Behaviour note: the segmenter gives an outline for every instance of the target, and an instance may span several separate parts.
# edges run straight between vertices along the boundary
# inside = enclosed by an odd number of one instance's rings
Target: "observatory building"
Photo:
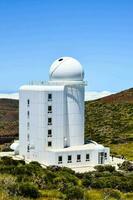
[[[88,144],[84,144],[84,98],[85,88],[84,75],[84,71],[81,65],[78,61],[73,58],[69,57],[63,57],[58,59],[54,62],[50,68],[49,78],[49,82],[33,83],[27,85],[21,86],[19,94],[20,99],[19,104],[19,154],[25,158],[33,161],[37,161],[45,165],[56,165],[69,167],[78,166],[85,166],[101,164],[108,162],[109,158],[109,149],[93,141],[89,141]]]

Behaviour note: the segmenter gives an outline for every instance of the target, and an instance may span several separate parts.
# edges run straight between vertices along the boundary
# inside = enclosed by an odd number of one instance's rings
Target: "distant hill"
[[[119,93],[115,94],[93,101],[89,101],[85,103],[85,120],[86,118],[85,132],[86,140],[89,139],[95,140],[102,143],[106,144],[124,143],[133,141],[133,88],[126,90]]]
[[[133,142],[133,88],[126,90],[119,93],[108,96],[97,100],[85,102],[85,134],[86,140],[91,139],[101,143],[103,143],[107,145],[113,143],[113,144],[118,143]],[[0,142],[4,140],[5,141],[10,140],[18,136],[18,100],[4,99],[0,99]]]
[[[6,99],[0,99],[0,143],[11,141],[13,139],[18,136],[18,100]]]

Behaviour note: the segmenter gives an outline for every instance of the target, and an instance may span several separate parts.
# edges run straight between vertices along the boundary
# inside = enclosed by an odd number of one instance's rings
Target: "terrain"
[[[28,200],[32,199],[43,200],[60,200],[58,199],[67,200],[115,200],[133,200],[133,165],[129,162],[126,161],[121,165],[119,167],[121,171],[116,171],[114,167],[109,165],[103,166],[96,166],[95,171],[91,172],[81,173],[76,173],[70,169],[65,167],[51,166],[46,168],[42,168],[40,164],[36,162],[31,162],[28,164],[21,160],[13,160],[8,157],[2,157],[0,161],[0,200]]]
[[[118,156],[124,155],[128,159],[133,160],[133,88],[128,89],[119,93],[108,96],[97,100],[85,102],[85,139],[86,143],[90,139],[111,147],[111,153]],[[10,142],[18,136],[18,100],[0,99],[0,144]]]
[[[130,89],[123,91],[119,93],[108,96],[94,101],[86,102],[85,107],[85,136],[86,140],[91,139],[103,144],[107,146],[110,146],[111,148],[112,153],[120,155],[124,155],[127,158],[131,160],[133,159],[133,88],[130,88]]]

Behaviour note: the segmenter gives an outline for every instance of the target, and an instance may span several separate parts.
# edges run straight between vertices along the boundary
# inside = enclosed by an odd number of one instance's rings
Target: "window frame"
[[[68,155],[67,158],[67,163],[72,163],[72,155]],[[70,158],[70,159],[69,160],[69,158]]]
[[[77,162],[81,162],[81,154],[77,154]]]
[[[90,161],[90,154],[88,152],[86,155],[86,161]],[[88,158],[87,159],[87,157],[88,157]]]
[[[62,164],[63,163],[63,159],[61,155],[59,156],[58,157],[58,164]],[[60,159],[61,157],[61,161]]]
[[[48,129],[48,137],[52,137],[52,129]]]
[[[52,105],[48,105],[48,113],[52,113]],[[50,108],[50,109],[49,110],[49,108]]]
[[[52,141],[48,141],[48,147],[52,147]]]
[[[48,117],[48,125],[52,125],[52,118],[50,117]],[[49,122],[50,119],[51,122]]]
[[[52,101],[52,93],[48,93],[48,101]]]

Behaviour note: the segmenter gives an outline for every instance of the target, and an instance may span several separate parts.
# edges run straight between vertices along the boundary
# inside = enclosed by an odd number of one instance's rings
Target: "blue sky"
[[[88,86],[85,90],[98,91],[108,90],[114,92],[129,88],[133,86],[133,1],[131,0],[49,0],[0,0],[0,92],[8,92],[17,91],[20,86],[32,80],[47,80],[48,78],[49,67],[56,58],[63,56],[72,56],[79,60],[85,69],[85,78],[88,82]]]

